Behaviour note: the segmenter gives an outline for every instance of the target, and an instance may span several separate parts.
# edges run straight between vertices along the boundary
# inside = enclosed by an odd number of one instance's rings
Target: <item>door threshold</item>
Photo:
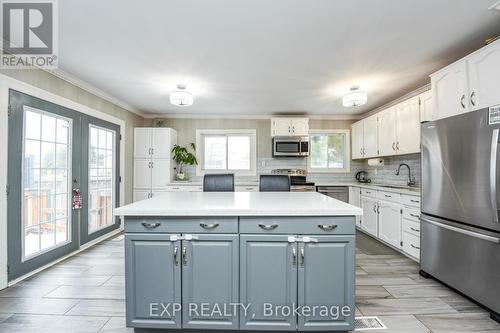
[[[69,258],[84,251],[89,248],[99,243],[115,236],[124,231],[120,228],[115,230],[81,246],[79,249],[64,256],[50,263],[28,273],[20,277],[8,282],[6,288],[11,287],[20,282],[41,272]]]

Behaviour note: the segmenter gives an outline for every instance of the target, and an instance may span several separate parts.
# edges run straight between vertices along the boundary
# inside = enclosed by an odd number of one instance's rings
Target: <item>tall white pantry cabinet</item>
[[[167,190],[169,184],[172,180],[173,170],[173,163],[171,151],[173,145],[177,144],[177,133],[174,129],[168,128],[144,128],[134,128],[134,201],[137,201],[153,197],[156,193],[160,193]]]

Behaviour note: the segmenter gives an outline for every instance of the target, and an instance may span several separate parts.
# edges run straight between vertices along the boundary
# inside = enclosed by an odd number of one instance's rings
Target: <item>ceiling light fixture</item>
[[[354,86],[350,88],[351,92],[345,95],[342,100],[342,103],[344,107],[356,107],[361,106],[367,103],[368,97],[366,92],[357,91],[359,90],[359,86]]]
[[[183,84],[178,84],[177,87],[178,90],[175,90],[170,93],[170,103],[174,105],[183,107],[187,106],[191,106],[193,104],[194,100],[192,93],[186,90],[186,86]]]

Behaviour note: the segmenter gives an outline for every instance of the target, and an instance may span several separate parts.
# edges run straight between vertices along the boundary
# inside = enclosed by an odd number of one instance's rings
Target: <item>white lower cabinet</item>
[[[361,229],[373,236],[378,238],[378,224],[377,203],[377,199],[365,196],[361,196],[361,207],[363,211],[363,215],[361,219]]]
[[[351,186],[349,189],[349,203],[363,209],[363,215],[356,223],[357,228],[366,233],[417,261],[420,261],[420,197],[415,195],[403,194],[364,187],[359,187]]]
[[[378,231],[378,237],[382,240],[396,248],[401,249],[401,221],[402,209],[400,204],[387,201],[383,200],[379,200],[378,207],[378,218],[379,222]]]

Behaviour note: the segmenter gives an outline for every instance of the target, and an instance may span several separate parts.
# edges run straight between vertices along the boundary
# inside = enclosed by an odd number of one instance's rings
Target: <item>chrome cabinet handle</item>
[[[288,131],[290,134],[291,130],[291,126],[288,127]]]
[[[151,162],[151,168],[154,168],[154,162]]]
[[[392,145],[392,149],[395,150],[396,150],[395,146],[395,142],[393,142]]]
[[[292,130],[292,132],[295,133],[295,127],[293,125]]]
[[[470,99],[472,106],[476,106],[475,99],[474,101],[475,97],[475,92],[473,91],[470,96]]]
[[[420,232],[420,230],[418,229],[416,229],[412,227],[410,227],[411,230],[416,232]]]
[[[321,224],[317,226],[319,227],[319,228],[325,231],[330,231],[335,229],[339,226],[338,225],[332,224]]]
[[[151,155],[154,155],[154,148],[151,148]]]
[[[399,150],[399,142],[400,141],[396,142],[396,150]]]
[[[148,155],[152,155],[152,148],[149,148],[148,151]]]
[[[420,217],[419,215],[410,213],[410,216],[417,218],[421,218]]]
[[[218,227],[219,225],[219,223],[215,223],[211,224],[200,223],[200,226],[205,229],[214,229]]]
[[[418,249],[419,251],[420,247],[418,247],[412,244],[410,244],[412,248],[417,249]]]
[[[376,214],[377,212],[377,207],[375,204],[373,207],[373,210]]]
[[[386,193],[385,197],[389,197],[389,198],[393,196],[391,195],[387,195]]]
[[[296,249],[294,246],[292,249],[292,267],[295,267],[297,262],[297,256]]]
[[[182,250],[182,257],[183,265],[186,266],[187,264],[187,249],[185,245]]]
[[[162,224],[160,223],[152,223],[142,222],[142,226],[146,227],[144,228],[153,229],[158,227]]]
[[[410,199],[410,202],[418,203],[421,201],[417,200]]]
[[[258,226],[264,230],[273,230],[277,228],[278,226],[278,224],[264,225],[266,224],[258,224]]]
[[[174,248],[174,253],[173,257],[174,261],[174,265],[177,266],[178,264],[178,256],[177,258],[178,252],[178,248],[176,245]]]
[[[363,148],[360,148],[360,155],[364,154],[363,153]]]
[[[301,247],[300,250],[301,262],[300,266],[303,267],[304,267],[305,261],[305,252],[304,247]]]
[[[465,94],[463,94],[460,100],[460,103],[463,109],[467,108],[466,107],[464,102],[465,100]]]

